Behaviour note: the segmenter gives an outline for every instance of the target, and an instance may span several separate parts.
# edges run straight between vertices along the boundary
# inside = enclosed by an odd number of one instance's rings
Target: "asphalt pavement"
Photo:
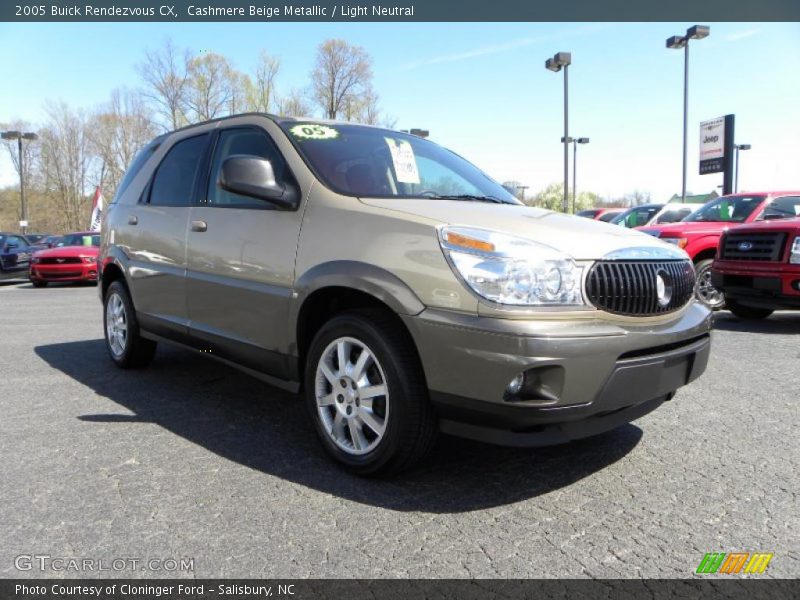
[[[762,322],[743,322],[719,312],[709,367],[705,375],[652,414],[607,434],[559,447],[540,449],[509,449],[443,437],[433,457],[419,469],[390,481],[365,480],[341,472],[322,452],[299,399],[198,354],[161,345],[151,368],[136,372],[117,370],[107,357],[102,337],[101,308],[95,287],[52,286],[45,289],[0,283],[0,577],[344,577],[691,577],[706,552],[774,552],[764,577],[800,577],[800,513],[797,494],[800,468],[800,368],[800,313],[779,313]],[[53,558],[95,560],[90,570],[53,569]],[[145,561],[118,571],[111,566],[115,558]],[[172,568],[172,561],[190,560],[190,568]]]

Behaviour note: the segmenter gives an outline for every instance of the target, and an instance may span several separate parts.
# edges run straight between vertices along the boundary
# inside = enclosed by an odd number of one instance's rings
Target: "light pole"
[[[573,138],[572,142],[573,144],[573,178],[572,195],[573,193],[572,202],[572,211],[574,215],[576,211],[576,191],[577,187],[576,185],[577,163],[577,144],[587,144],[591,141],[586,137],[581,137],[579,138]]]
[[[750,150],[752,146],[749,144],[735,144],[734,146],[736,151],[735,154],[735,176],[734,193],[738,192],[738,186],[740,162],[739,152],[740,150],[745,151]]]
[[[688,83],[689,61],[689,40],[693,39],[697,40],[702,39],[708,36],[710,32],[710,27],[703,25],[694,25],[688,29],[685,36],[672,36],[666,40],[666,47],[670,49],[684,49],[684,77],[683,120],[683,163],[682,186],[682,202],[685,203],[687,182],[687,134],[688,112]]]
[[[18,155],[19,165],[20,187],[21,209],[21,231],[23,235],[26,233],[28,217],[27,214],[27,207],[25,198],[24,177],[24,158],[22,140],[35,141],[38,137],[37,133],[29,132],[23,132],[13,130],[0,133],[1,139],[10,140],[17,140],[18,144]]]
[[[569,208],[568,181],[569,177],[568,166],[568,147],[569,143],[568,122],[568,68],[571,63],[571,53],[567,52],[557,52],[553,58],[548,58],[545,63],[546,68],[554,72],[564,71],[564,135],[562,138],[564,149],[564,193],[562,209],[564,213],[567,213]]]

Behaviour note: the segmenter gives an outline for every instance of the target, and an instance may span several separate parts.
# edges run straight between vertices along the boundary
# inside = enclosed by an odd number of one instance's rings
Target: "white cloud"
[[[732,33],[725,36],[725,41],[732,42],[737,41],[751,37],[755,36],[761,33],[761,28],[752,28]]]
[[[521,38],[504,43],[485,45],[455,53],[441,55],[420,61],[405,64],[400,67],[401,70],[406,71],[417,69],[421,67],[466,60],[510,51],[548,41],[560,40],[564,38],[588,34],[607,28],[610,24],[592,24],[556,33],[533,37]]]

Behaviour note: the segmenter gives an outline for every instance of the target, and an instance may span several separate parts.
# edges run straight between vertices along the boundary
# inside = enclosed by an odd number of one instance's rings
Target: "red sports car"
[[[29,277],[34,287],[44,287],[50,282],[97,282],[97,258],[99,250],[100,240],[100,232],[80,232],[64,235],[55,247],[39,251],[34,254],[30,262]]]

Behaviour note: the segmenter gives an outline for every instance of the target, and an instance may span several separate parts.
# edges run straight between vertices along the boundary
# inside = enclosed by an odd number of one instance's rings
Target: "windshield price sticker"
[[[312,124],[304,124],[302,125],[296,125],[290,128],[290,132],[297,138],[313,140],[328,140],[337,138],[339,136],[339,132],[335,129],[329,126]]]
[[[390,151],[396,176],[398,182],[402,183],[419,184],[420,180],[417,165],[412,147],[410,143],[404,140],[396,140],[387,137],[385,139]]]

